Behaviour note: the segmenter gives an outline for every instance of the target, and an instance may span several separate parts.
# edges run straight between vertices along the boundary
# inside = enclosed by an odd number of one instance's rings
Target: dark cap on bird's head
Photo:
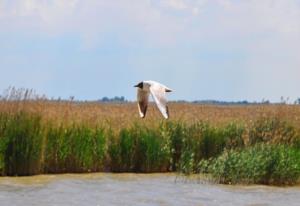
[[[133,87],[137,87],[143,89],[143,82],[141,82],[136,85]]]

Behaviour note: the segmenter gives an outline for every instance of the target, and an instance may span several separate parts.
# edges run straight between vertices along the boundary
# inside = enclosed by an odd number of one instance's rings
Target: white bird
[[[142,81],[133,87],[137,87],[137,97],[139,113],[141,118],[145,117],[148,105],[149,94],[151,93],[152,96],[158,108],[164,117],[167,119],[169,118],[169,114],[166,97],[165,96],[166,92],[171,92],[172,90],[164,85],[154,81],[148,80],[150,81]]]

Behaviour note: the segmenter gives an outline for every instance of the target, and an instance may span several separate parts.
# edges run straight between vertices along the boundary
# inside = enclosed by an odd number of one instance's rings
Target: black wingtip
[[[166,108],[167,118],[165,119],[169,119],[170,115],[169,114],[169,110],[167,105]]]

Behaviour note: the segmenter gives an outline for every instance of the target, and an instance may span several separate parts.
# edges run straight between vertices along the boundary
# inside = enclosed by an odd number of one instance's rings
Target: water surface
[[[289,187],[249,186],[230,186],[200,182],[193,180],[186,181],[181,178],[176,178],[176,174],[128,174],[95,173],[91,174],[75,174],[53,175],[43,175],[28,177],[0,177],[0,206],[56,206],[109,206],[118,205],[131,206],[135,205],[144,206],[199,206],[232,205],[236,206],[240,205],[255,206],[281,205],[298,206],[300,201],[300,186]]]

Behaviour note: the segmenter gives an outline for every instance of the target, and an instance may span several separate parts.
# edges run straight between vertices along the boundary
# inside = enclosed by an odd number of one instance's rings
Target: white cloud
[[[187,9],[188,7],[187,3],[183,0],[162,0],[161,3],[162,6],[169,7],[173,9],[180,10]]]
[[[101,40],[103,34],[118,30],[128,34],[133,33],[144,36],[148,40],[168,42],[170,38],[175,42],[184,38],[194,36],[190,41],[199,41],[199,37],[203,36],[203,32],[209,36],[219,38],[223,36],[236,35],[251,35],[266,32],[272,32],[292,34],[300,34],[300,6],[298,0],[279,0],[275,1],[269,0],[260,1],[256,0],[244,1],[223,0],[213,1],[200,0],[196,1],[186,0],[164,0],[160,1],[148,0],[117,0],[113,1],[99,0],[50,0],[46,1],[36,0],[0,0],[0,22],[1,30],[7,31],[8,30],[23,31],[27,28],[27,32],[42,31],[51,34],[59,35],[64,33],[73,32],[83,36],[83,37]]]
[[[71,33],[79,36],[83,40],[82,47],[89,49],[100,45],[109,38],[114,38],[126,46],[136,44],[156,48],[171,48],[178,51],[183,47],[192,47],[193,51],[197,52],[204,49],[240,52],[246,53],[244,68],[236,68],[236,70],[243,69],[248,76],[247,81],[241,88],[253,87],[259,95],[264,96],[263,91],[258,88],[267,79],[268,85],[265,93],[275,90],[274,95],[278,89],[274,89],[278,82],[293,82],[293,86],[282,87],[283,94],[285,89],[296,95],[294,87],[299,87],[300,77],[300,0],[247,0],[243,1],[229,0],[217,0],[213,1],[205,0],[115,0],[111,1],[105,0],[0,0],[0,32],[33,34],[60,36]],[[176,67],[176,61],[194,60],[178,55],[178,58],[165,61],[173,61]],[[198,61],[195,61],[194,69],[198,69]],[[174,78],[181,79],[179,71]],[[191,74],[187,79],[197,78]],[[150,59],[149,64],[156,59]]]

